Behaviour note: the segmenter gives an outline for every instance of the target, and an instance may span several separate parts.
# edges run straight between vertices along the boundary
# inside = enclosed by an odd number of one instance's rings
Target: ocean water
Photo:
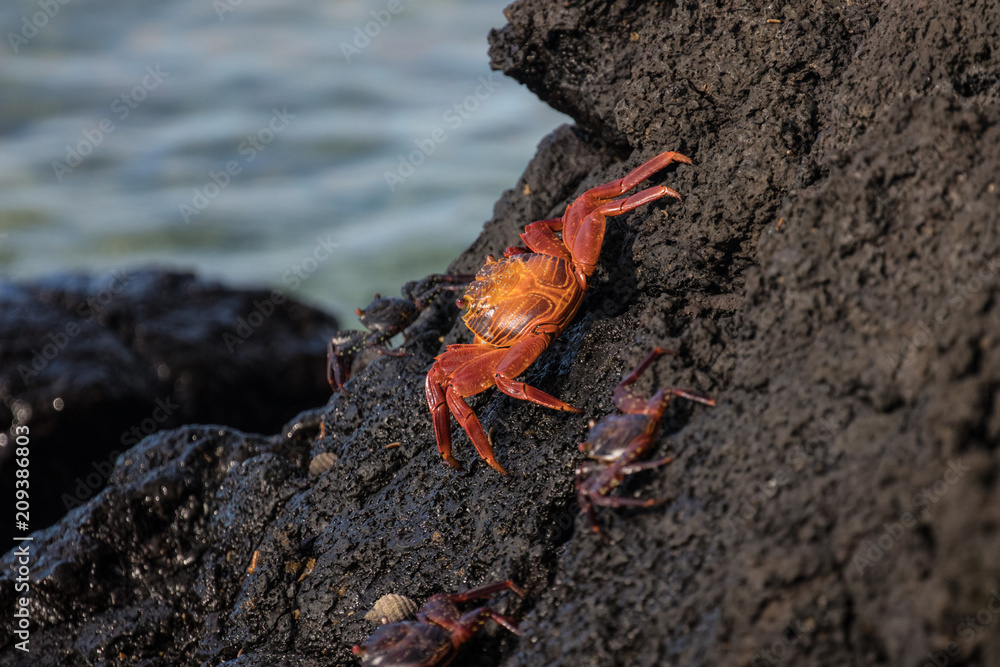
[[[489,70],[486,37],[490,28],[504,25],[503,2],[388,0],[357,2],[289,0],[33,0],[0,5],[0,271],[5,277],[24,278],[66,269],[108,270],[151,265],[194,270],[234,286],[269,286],[337,313],[351,326],[355,307],[367,304],[374,292],[396,293],[404,281],[440,271],[477,236],[504,188],[512,187],[543,136],[568,119],[545,106],[519,84]]]

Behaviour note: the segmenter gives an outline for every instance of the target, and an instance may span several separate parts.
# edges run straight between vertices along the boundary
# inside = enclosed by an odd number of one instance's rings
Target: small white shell
[[[315,476],[319,476],[333,465],[333,463],[337,461],[339,457],[335,454],[331,452],[325,452],[319,454],[313,458],[309,465],[309,474]]]
[[[365,619],[375,623],[386,624],[415,618],[419,606],[411,599],[401,595],[393,594],[387,594],[378,600],[370,611],[365,615]]]

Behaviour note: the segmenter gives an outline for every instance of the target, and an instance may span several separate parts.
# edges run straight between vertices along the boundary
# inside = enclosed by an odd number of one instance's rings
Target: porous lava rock
[[[94,275],[68,273],[0,286],[0,422],[26,425],[36,448],[31,457],[31,525],[38,529],[56,522],[67,510],[86,502],[103,488],[118,455],[156,431],[191,423],[222,424],[250,431],[273,433],[305,406],[323,404],[330,394],[322,368],[326,341],[338,325],[334,317],[296,301],[280,290],[236,290],[187,273],[148,269],[119,269]],[[0,488],[7,499],[14,497],[13,446],[0,448]],[[14,525],[6,520],[0,529],[4,545],[9,545]]]
[[[462,650],[456,665],[1000,665],[1000,459],[1000,55],[1000,8],[994,3],[929,1],[824,3],[552,2],[525,0],[507,8],[508,25],[490,36],[493,64],[578,121],[549,135],[515,187],[501,197],[480,238],[450,268],[465,273],[513,243],[525,222],[557,215],[586,188],[611,180],[665,149],[680,150],[695,160],[656,177],[687,197],[646,206],[610,222],[602,257],[577,319],[525,374],[523,380],[582,408],[583,416],[551,411],[490,391],[472,400],[510,476],[491,471],[456,428],[455,454],[467,464],[461,473],[441,465],[422,394],[423,375],[443,343],[470,341],[468,330],[444,317],[414,338],[413,357],[376,359],[323,409],[323,432],[303,426],[290,438],[195,427],[154,435],[119,460],[108,489],[35,538],[31,576],[32,658],[55,664],[352,665],[351,648],[375,629],[363,616],[380,596],[393,592],[417,599],[510,577],[527,589],[528,597],[500,596],[492,605],[522,621],[520,638],[490,625]],[[677,349],[637,383],[638,392],[669,384],[706,391],[718,399],[716,408],[674,402],[655,453],[677,456],[672,465],[635,475],[620,492],[666,501],[650,509],[601,511],[606,541],[590,532],[574,506],[573,478],[588,420],[611,413],[611,388],[655,345]],[[297,448],[339,457],[322,475],[311,479]],[[13,608],[14,553],[2,561],[0,608]],[[1,656],[12,664],[34,664],[13,649],[14,637],[0,628]]]

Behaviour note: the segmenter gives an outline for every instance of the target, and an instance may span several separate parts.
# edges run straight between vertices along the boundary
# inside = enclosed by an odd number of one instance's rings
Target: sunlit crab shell
[[[383,624],[392,623],[415,618],[419,605],[411,599],[397,594],[387,594],[378,600],[370,611],[365,615],[365,619],[373,622]]]
[[[309,465],[309,474],[313,476],[319,476],[328,469],[338,460],[338,456],[331,452],[325,452],[319,454],[313,458]]]

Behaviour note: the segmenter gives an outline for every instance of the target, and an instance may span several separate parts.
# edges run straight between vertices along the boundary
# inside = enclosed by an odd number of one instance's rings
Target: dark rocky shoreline
[[[527,0],[508,8],[509,25],[489,37],[493,64],[578,121],[549,135],[515,187],[502,195],[480,238],[449,269],[474,272],[488,253],[500,254],[527,222],[556,215],[586,188],[616,178],[662,150],[679,150],[695,159],[654,179],[681,191],[686,201],[652,205],[612,221],[598,270],[576,320],[524,376],[526,381],[583,409],[582,417],[539,408],[490,391],[472,401],[510,475],[504,479],[483,463],[456,428],[455,455],[466,464],[460,473],[441,465],[422,392],[423,375],[442,344],[470,339],[453,308],[423,322],[409,358],[377,358],[322,410],[323,438],[308,414],[275,436],[250,435],[228,426],[186,426],[151,436],[119,458],[106,489],[36,537],[31,574],[32,655],[18,653],[7,625],[0,629],[0,663],[16,665],[354,665],[350,649],[375,629],[363,616],[378,597],[394,591],[418,599],[511,577],[527,591],[527,598],[499,597],[497,610],[522,620],[520,638],[493,627],[466,646],[455,665],[1000,665],[1000,452],[1000,9],[987,3],[741,4],[732,9],[693,3],[551,3]],[[572,479],[588,420],[611,413],[611,388],[655,345],[680,350],[638,383],[641,392],[666,384],[702,389],[719,400],[714,409],[675,402],[655,455],[674,454],[674,464],[634,476],[623,493],[669,500],[656,508],[601,512],[610,543],[594,537],[576,511]],[[16,556],[2,557],[0,608],[13,609]],[[323,475],[309,476],[306,463],[322,451],[339,457]]]

